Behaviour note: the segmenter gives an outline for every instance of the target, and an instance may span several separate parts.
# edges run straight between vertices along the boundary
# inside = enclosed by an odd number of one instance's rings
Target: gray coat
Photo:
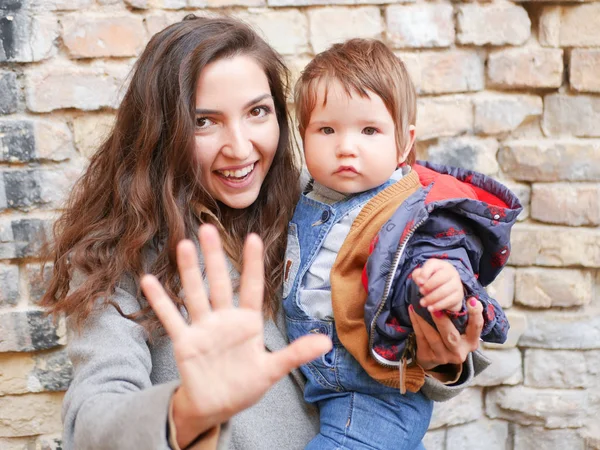
[[[68,353],[74,367],[74,378],[66,395],[63,406],[64,435],[62,447],[66,450],[76,449],[113,450],[124,449],[169,450],[167,439],[167,421],[169,401],[179,381],[171,342],[167,337],[149,346],[141,326],[123,317],[111,306],[98,311],[90,316],[82,333],[75,333],[68,321],[69,338]],[[223,428],[220,437],[219,448],[241,450],[303,449],[308,442],[318,432],[318,414],[316,409],[303,401],[303,379],[297,370],[270,389],[259,403],[237,415]],[[482,354],[474,353],[465,362],[460,384],[447,387],[428,377],[423,390],[432,400],[443,401],[456,395],[470,383],[473,377],[490,364]],[[265,324],[265,345],[268,350],[275,351],[288,345],[282,316]],[[139,304],[134,295],[134,286],[123,285],[116,289],[113,300],[128,314],[139,310]]]

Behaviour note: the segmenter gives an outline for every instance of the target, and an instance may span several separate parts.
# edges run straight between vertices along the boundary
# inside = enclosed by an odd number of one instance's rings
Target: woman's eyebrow
[[[271,94],[263,94],[248,102],[244,105],[244,109],[249,107],[259,102],[268,98],[273,98]],[[200,108],[195,110],[195,113],[201,115],[221,115],[222,113],[221,111],[210,109],[204,109]]]

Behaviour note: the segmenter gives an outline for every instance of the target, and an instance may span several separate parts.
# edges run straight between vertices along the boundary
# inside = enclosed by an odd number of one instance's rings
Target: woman
[[[292,152],[286,106],[287,72],[279,56],[249,28],[234,19],[189,18],[154,36],[139,59],[110,137],[97,152],[72,194],[64,213],[55,226],[54,273],[44,301],[54,312],[68,314],[69,354],[76,372],[64,402],[64,449],[181,448],[209,443],[214,436],[224,447],[240,449],[303,448],[318,430],[316,412],[302,400],[301,377],[291,370],[328,350],[330,344],[324,336],[311,336],[287,346],[278,302],[287,225],[299,193],[297,156]],[[447,387],[434,380],[445,376],[444,370],[434,370],[424,389],[433,400],[444,400],[462,388],[475,372],[470,352],[477,347],[482,310],[473,308],[470,332],[461,337],[444,318],[438,322],[439,333],[414,316],[413,321],[418,332],[418,362],[427,370],[446,363],[463,364],[459,382]],[[189,241],[203,222],[199,240],[204,250],[200,265],[209,282],[211,308],[203,291],[195,245]],[[243,241],[250,232],[259,235],[250,237],[244,252]],[[219,233],[227,258],[220,252]],[[141,281],[144,272],[155,275]]]

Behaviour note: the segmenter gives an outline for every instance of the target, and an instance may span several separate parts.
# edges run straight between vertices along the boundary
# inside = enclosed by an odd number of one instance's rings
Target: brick
[[[11,72],[0,72],[0,91],[2,94],[0,97],[0,114],[10,114],[17,111],[18,101],[18,89],[16,75]]]
[[[16,396],[8,396],[0,397],[0,437],[15,436],[29,436],[38,434],[55,433],[61,431],[61,406],[63,395],[62,393],[43,393],[39,394],[31,394]]]
[[[72,58],[115,57],[136,56],[145,45],[146,33],[143,23],[143,19],[139,16],[133,15],[116,14],[97,16],[91,16],[87,13],[76,13],[65,16],[61,19],[62,27],[62,36],[63,42]]]
[[[302,12],[295,10],[276,11],[263,9],[254,9],[237,16],[251,25],[257,30],[261,31],[267,42],[271,44],[280,54],[287,55],[292,55],[306,53],[309,51],[308,33],[308,21],[306,16]]]
[[[2,341],[0,341],[0,352],[26,352],[42,350],[53,348],[64,343],[65,333],[61,326],[57,328],[50,317],[46,316],[43,311],[31,310],[27,311],[6,312],[0,313],[0,327],[3,331]]]
[[[525,377],[524,385],[531,387],[540,388],[570,389],[600,387],[600,350],[579,351],[565,350],[553,350],[527,349],[524,355]]]
[[[467,424],[449,428],[447,432],[447,448],[453,450],[469,450],[482,448],[482,443],[485,443],[485,450],[506,450],[509,439],[509,426],[508,422],[497,420],[490,420],[483,418],[477,421]]]
[[[39,161],[46,161],[61,162],[73,158],[76,154],[75,148],[73,144],[73,136],[67,124],[62,122],[47,120],[36,120],[34,123],[35,149],[35,159]]]
[[[515,348],[519,344],[520,346],[520,340],[522,336],[528,328],[528,317],[522,312],[514,309],[510,309],[505,312],[510,325],[507,338],[504,344],[488,343],[490,342],[483,342],[483,347],[487,349],[507,351],[509,349]]]
[[[135,9],[148,9],[149,7],[149,1],[147,0],[125,0],[125,3]]]
[[[92,156],[108,136],[114,125],[115,119],[115,114],[100,113],[98,114],[88,114],[82,115],[74,119],[73,124],[74,138],[76,147],[80,154],[88,158]]]
[[[491,53],[488,60],[488,79],[493,86],[504,88],[557,88],[561,86],[563,78],[563,51],[559,49],[529,48],[518,48],[516,49],[507,49]]]
[[[13,171],[6,171],[2,173],[5,187],[5,194],[8,207],[28,211],[32,207],[41,205],[44,203],[41,197],[41,185],[37,170],[15,170]]]
[[[455,138],[439,139],[438,144],[428,148],[428,160],[435,163],[448,165],[477,171],[489,175],[497,173],[499,168],[496,159],[496,154],[498,150],[498,142],[494,139],[481,139],[473,137],[459,137]]]
[[[532,192],[531,217],[542,222],[574,226],[589,225],[600,225],[600,184],[566,183],[559,183],[543,184],[535,183]]]
[[[600,349],[600,317],[596,309],[589,307],[583,310],[566,311],[568,310],[529,311],[527,315],[528,327],[519,342],[520,346],[546,349],[569,350],[595,350]]]
[[[587,47],[600,46],[600,35],[598,31],[597,25],[600,21],[600,3],[595,2],[587,4],[568,6],[550,6],[543,9],[540,19],[540,35],[539,39],[541,44],[546,46],[561,47]]]
[[[4,120],[0,122],[0,162],[27,162],[32,161],[35,157],[35,139],[33,122],[25,120]]]
[[[64,447],[62,443],[62,433],[42,436],[38,436],[36,440],[35,447],[36,450],[63,450]]]
[[[525,184],[516,182],[511,180],[507,180],[501,179],[500,182],[508,188],[516,195],[520,202],[523,207],[522,211],[519,215],[517,219],[519,221],[523,221],[529,218],[530,212],[530,206],[531,188],[529,184]]]
[[[255,7],[267,7],[267,0],[190,0],[190,6],[201,7],[205,7],[218,8],[234,6]]]
[[[51,207],[59,208],[63,204],[77,179],[81,176],[84,168],[83,161],[79,161],[69,165],[64,165],[58,168],[51,170],[39,170],[38,177],[40,181],[40,196],[42,204],[48,205]]]
[[[514,450],[530,450],[536,448],[546,450],[584,450],[584,442],[582,438],[576,430],[568,429],[554,429],[550,430],[542,427],[524,426],[515,425],[513,429],[514,437]]]
[[[449,47],[454,42],[455,34],[454,28],[453,9],[451,5],[446,3],[421,3],[412,5],[393,5],[386,8],[387,39],[393,48],[420,48]]]
[[[451,425],[456,425],[474,421],[482,417],[483,401],[482,390],[479,388],[468,388],[463,391],[460,396],[455,397],[447,402],[439,403],[435,403],[430,425],[429,429],[434,429]]]
[[[594,229],[539,225],[535,224],[518,224],[512,229],[511,240],[512,252],[508,262],[513,265],[523,266],[534,265],[554,267],[581,266],[592,268],[600,268],[600,229]]]
[[[51,11],[60,11],[83,10],[88,8],[92,6],[94,2],[93,0],[28,0],[28,8],[32,10]]]
[[[73,375],[73,369],[65,350],[45,352],[37,355],[17,353],[0,354],[0,395],[32,393],[50,391],[56,392],[65,391],[68,387]]]
[[[422,442],[424,447],[428,450],[446,450],[446,429],[437,429],[435,430],[428,430],[423,438]]]
[[[37,305],[44,294],[49,284],[52,275],[53,265],[49,263],[47,263],[42,270],[42,265],[38,264],[27,264],[25,267],[25,271],[28,287],[29,285],[29,299],[32,304]]]
[[[510,132],[516,129],[525,122],[541,115],[543,111],[543,102],[541,97],[532,95],[503,95],[493,94],[491,95],[486,93],[482,96],[474,97],[473,102],[475,111],[474,128],[475,133],[482,134],[496,134]]]
[[[51,57],[56,54],[56,48],[54,42],[58,35],[58,21],[53,15],[40,15],[32,16],[22,11],[0,10],[0,62],[31,62],[40,61]]]
[[[498,2],[486,5],[470,4],[458,6],[457,15],[457,41],[462,44],[489,45],[521,45],[530,37],[531,22],[525,8],[507,2],[503,3]]]
[[[163,11],[158,11],[154,10],[147,15],[145,19],[145,23],[148,35],[148,36],[152,36],[157,33],[161,31],[168,26],[173,24],[182,20],[185,15],[181,12]]]
[[[521,425],[531,425],[552,428],[581,427],[584,421],[584,417],[592,412],[593,406],[584,391],[554,390],[547,389],[541,390],[520,385],[516,386],[495,388],[489,391],[486,397],[486,415],[493,419],[497,418],[510,420]]]
[[[543,122],[543,131],[547,136],[570,135],[581,137],[600,137],[600,130],[597,126],[598,121],[600,121],[600,97],[588,96],[583,95],[575,96],[570,96],[562,94],[552,94],[545,97],[545,106]]]
[[[379,9],[376,7],[360,7],[356,8],[336,7],[327,7],[319,9],[312,9],[308,11],[309,27],[309,32],[310,40],[314,53],[318,53],[324,50],[334,43],[343,41],[353,37],[374,38],[380,38],[383,30],[383,25]]]
[[[290,82],[291,86],[294,86],[300,76],[301,73],[311,59],[311,58],[305,56],[295,57],[288,56],[284,56],[284,60],[286,65],[290,72]]]
[[[572,89],[582,92],[591,92],[600,93],[600,77],[597,76],[600,71],[600,49],[572,49],[569,67],[569,79]]]
[[[509,385],[519,384],[523,382],[523,369],[521,352],[516,348],[512,348],[505,350],[498,350],[486,349],[483,354],[492,360],[492,365],[474,379],[473,386],[486,386]]]
[[[28,257],[39,257],[42,243],[50,237],[51,221],[34,218],[25,218],[14,220],[5,220],[0,223],[0,259],[16,259]]]
[[[418,93],[423,94],[458,93],[463,92],[478,91],[484,89],[484,58],[476,51],[455,50],[446,52],[424,52],[417,54],[418,60]],[[413,65],[413,73],[415,70]]]
[[[505,141],[498,154],[498,160],[503,171],[514,179],[524,181],[542,181],[546,182],[561,181],[600,181],[600,140],[590,140],[582,141],[561,139],[563,140],[523,140]]]
[[[418,99],[417,122],[417,140],[425,140],[437,137],[447,137],[456,136],[473,130],[473,106],[470,98],[462,96],[449,96],[447,97],[425,98]]]
[[[77,66],[36,68],[28,72],[26,83],[26,100],[28,109],[35,112],[48,112],[63,108],[75,108],[88,111],[95,110],[105,107],[115,108],[119,101],[119,91],[128,71],[128,67],[105,64],[105,67],[93,66],[81,67]]]
[[[14,265],[0,264],[0,306],[14,306],[18,303],[20,294],[19,283],[19,270],[18,266]]]
[[[566,307],[583,306],[590,303],[594,287],[592,273],[573,269],[524,268],[517,270],[515,303],[534,308]]]
[[[149,5],[151,8],[170,9],[179,9],[187,7],[187,0],[149,0]]]
[[[330,6],[334,4],[337,5],[346,5],[350,6],[355,5],[383,4],[394,3],[413,3],[417,0],[340,0],[268,0],[268,7],[291,7],[314,6]]]
[[[511,307],[513,303],[515,287],[515,269],[511,267],[505,267],[496,279],[489,285],[486,288],[488,295],[497,300],[501,307],[505,309]]]

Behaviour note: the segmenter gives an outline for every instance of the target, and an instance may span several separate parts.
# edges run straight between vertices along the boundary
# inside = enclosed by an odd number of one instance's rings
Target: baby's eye
[[[373,135],[377,133],[377,129],[373,127],[367,127],[363,129],[362,133],[366,135]]]
[[[205,129],[211,126],[214,122],[208,118],[206,117],[197,117],[196,120],[196,127],[200,129]]]
[[[322,133],[327,135],[335,133],[332,127],[322,127],[320,130]]]

